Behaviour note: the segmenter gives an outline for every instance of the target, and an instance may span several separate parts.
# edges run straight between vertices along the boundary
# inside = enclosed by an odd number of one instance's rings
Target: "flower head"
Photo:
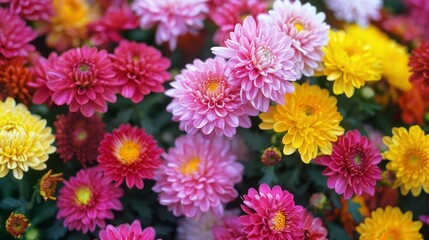
[[[176,139],[175,148],[170,148],[168,152],[163,156],[166,161],[155,174],[156,183],[152,190],[159,193],[159,203],[166,206],[177,216],[185,215],[187,217],[194,217],[198,218],[202,213],[209,211],[218,216],[223,214],[223,205],[234,199],[239,195],[234,188],[234,184],[239,183],[242,178],[243,165],[235,161],[235,156],[230,153],[230,148],[229,144],[225,139],[217,137],[204,137],[200,134],[182,136]]]
[[[18,57],[5,62],[4,66],[0,64],[0,89],[2,89],[0,92],[0,100],[5,100],[8,96],[13,98],[20,102],[24,103],[25,105],[29,105],[31,101],[32,95],[31,91],[27,86],[28,83],[33,80],[34,76],[32,69],[25,66],[25,59]]]
[[[215,226],[221,225],[221,217],[215,215],[210,212],[206,212],[201,215],[198,220],[193,218],[183,218],[179,220],[177,231],[177,239],[180,240],[215,240],[212,230]]]
[[[393,207],[389,206],[384,209],[379,208],[371,213],[371,217],[366,218],[355,230],[360,234],[360,240],[385,239],[397,239],[418,240],[422,240],[423,238],[419,231],[422,226],[422,222],[418,221],[412,221],[412,212],[408,211],[404,215],[398,207]]]
[[[9,217],[6,221],[6,231],[16,238],[19,239],[23,233],[25,233],[27,227],[31,226],[31,225],[25,215],[18,213],[14,213],[12,212]]]
[[[266,183],[259,185],[259,192],[252,188],[249,189],[248,194],[243,196],[243,203],[241,207],[245,214],[239,217],[239,221],[243,227],[242,228],[243,234],[250,240],[275,240],[288,239],[297,240],[302,238],[303,234],[303,229],[302,214],[303,210],[302,206],[295,205],[293,198],[294,196],[286,190],[282,190],[280,186],[275,186],[271,189]]]
[[[237,126],[250,127],[251,123],[248,114],[257,114],[252,107],[244,106],[240,98],[240,86],[232,84],[225,76],[224,73],[227,69],[225,64],[225,60],[221,58],[210,59],[203,62],[197,59],[192,64],[188,64],[184,70],[179,74],[171,84],[173,88],[166,91],[166,95],[172,97],[173,101],[167,107],[167,111],[172,112],[174,121],[180,121],[180,129],[185,131],[191,135],[199,131],[207,135],[211,134],[220,136],[224,135],[231,137],[235,134]]]
[[[125,179],[128,188],[135,186],[139,189],[144,188],[143,179],[153,179],[155,170],[158,169],[162,162],[160,156],[163,152],[163,150],[157,146],[156,142],[151,135],[147,134],[144,129],[130,126],[131,125],[122,125],[117,129],[113,130],[112,134],[106,133],[100,144],[97,160],[104,172],[106,177],[110,177],[116,182],[116,186],[120,186]]]
[[[327,7],[333,11],[337,19],[346,21],[347,22],[355,22],[362,26],[367,26],[371,20],[378,20],[380,17],[380,9],[382,8],[383,2],[382,0],[358,0],[354,1],[344,0],[325,0]]]
[[[267,165],[268,166],[273,166],[281,162],[283,157],[281,152],[275,147],[268,147],[270,148],[266,148],[262,154],[261,160],[263,164]]]
[[[425,135],[424,131],[417,125],[413,125],[408,130],[402,127],[392,129],[393,136],[391,137],[385,136],[383,140],[388,149],[383,156],[389,161],[386,166],[386,169],[395,173],[396,180],[395,178],[394,188],[400,187],[401,193],[405,196],[410,190],[413,196],[418,196],[421,192],[422,188],[427,193],[429,193],[429,135]]]
[[[54,124],[56,128],[56,133],[55,135],[58,148],[57,152],[65,163],[75,157],[84,166],[91,164],[97,159],[98,153],[97,149],[102,139],[105,132],[105,125],[99,115],[95,115],[89,118],[86,118],[79,113],[70,112],[66,115],[58,115]]]
[[[381,180],[381,171],[377,165],[377,164],[381,162],[382,158],[378,149],[372,145],[370,141],[365,137],[360,135],[358,130],[348,131],[344,136],[339,137],[337,142],[333,146],[333,153],[329,156],[321,156],[316,158],[316,162],[327,167],[323,172],[323,175],[328,176],[328,187],[335,190],[338,194],[343,194],[345,199],[352,198],[353,194],[360,195],[367,193],[371,195],[374,195],[377,180]]]
[[[308,163],[318,155],[319,151],[325,154],[330,154],[332,150],[332,142],[336,142],[339,136],[344,133],[344,129],[339,125],[342,118],[336,107],[337,99],[329,94],[328,90],[323,90],[317,85],[310,86],[307,82],[302,85],[295,84],[295,92],[285,95],[286,105],[279,105],[271,107],[267,113],[262,113],[258,116],[263,120],[259,127],[264,130],[274,129],[275,132],[279,133],[286,132],[282,140],[284,145],[283,152],[286,155],[290,155],[298,149],[303,162]]]
[[[61,105],[68,104],[70,112],[75,112],[79,111],[86,117],[90,117],[96,112],[107,112],[107,102],[115,102],[117,93],[122,82],[117,80],[110,60],[105,50],[98,51],[96,48],[85,47],[72,49],[62,54],[47,74],[47,86],[53,92],[52,99],[57,105]]]
[[[325,24],[325,13],[316,13],[316,8],[309,3],[302,4],[299,0],[292,2],[288,0],[276,0],[273,5],[273,9],[269,11],[269,14],[263,14],[257,17],[261,21],[265,21],[278,27],[279,30],[283,32],[288,36],[292,38],[292,47],[294,50],[294,58],[296,62],[296,70],[301,76],[301,73],[307,76],[312,76],[315,69],[320,69],[323,55],[322,47],[326,46],[328,42],[329,25]]]
[[[57,183],[63,181],[63,173],[52,174],[52,170],[50,170],[40,178],[38,183],[39,185],[39,192],[45,201],[49,200],[47,199],[56,200],[56,197],[54,197],[55,191],[56,191]]]
[[[425,93],[429,93],[429,41],[423,42],[420,46],[413,50],[411,55],[409,59],[409,66],[410,66],[412,70],[412,74],[410,78],[410,82],[419,84],[424,91]]]
[[[226,215],[221,219],[221,223],[219,225],[212,227],[212,230],[214,237],[215,240],[244,240],[246,235],[242,233],[241,228],[242,230],[242,225],[240,224],[239,217],[234,214],[228,214],[230,215]]]
[[[425,102],[424,98],[424,94],[419,86],[412,85],[414,86],[408,91],[404,92],[399,96],[398,100],[398,104],[401,110],[401,117],[403,121],[407,124],[411,124],[416,123],[424,126],[424,117],[426,113],[427,104]]]
[[[241,97],[243,102],[250,102],[254,108],[264,112],[268,110],[270,99],[283,105],[284,101],[284,94],[293,92],[293,84],[289,81],[295,81],[298,77],[298,73],[294,71],[295,66],[293,60],[294,51],[292,48],[292,39],[282,32],[279,32],[276,27],[264,22],[257,23],[252,16],[248,16],[244,20],[242,24],[237,24],[233,32],[230,33],[230,37],[225,43],[227,47],[213,47],[212,52],[216,55],[228,59],[227,66],[225,73],[228,77],[228,81],[235,85],[241,86]]]
[[[122,205],[119,199],[123,194],[122,189],[114,186],[107,177],[106,179],[98,168],[88,168],[80,170],[77,174],[64,181],[64,185],[60,190],[57,203],[59,210],[57,214],[57,219],[64,219],[63,225],[70,230],[82,231],[84,233],[95,231],[96,226],[103,228],[106,226],[105,220],[114,218],[112,210],[122,210]]]
[[[5,177],[11,169],[16,179],[22,179],[23,173],[28,171],[30,168],[36,170],[42,170],[46,168],[46,162],[49,154],[55,152],[56,148],[52,145],[55,139],[50,127],[46,127],[47,122],[36,115],[32,115],[23,104],[16,104],[13,98],[7,98],[4,102],[0,100],[0,136],[3,136],[0,140],[0,178]]]
[[[0,3],[5,3],[10,5],[8,7],[10,12],[20,16],[25,19],[32,21],[36,21],[40,20],[47,21],[51,18],[54,13],[53,11],[52,0],[0,0]]]
[[[116,227],[112,225],[107,225],[107,227],[99,232],[100,240],[124,240],[128,239],[137,240],[155,240],[155,229],[152,227],[148,227],[142,230],[141,225],[139,220],[134,220],[132,224],[122,224]]]
[[[111,56],[113,67],[119,81],[124,83],[121,88],[120,93],[125,97],[130,99],[135,103],[142,101],[145,95],[147,95],[152,92],[163,92],[164,90],[163,83],[171,77],[167,70],[171,64],[170,59],[162,57],[162,56],[160,51],[143,43],[131,42],[124,40],[122,40]]]
[[[2,33],[2,37],[0,40],[0,64],[6,59],[22,56],[20,57],[26,57],[31,52],[35,50],[34,46],[28,43],[35,39],[37,35],[30,27],[26,25],[25,21],[18,16],[9,12],[9,11],[0,7],[0,29]]]
[[[327,240],[327,236],[328,232],[326,228],[322,225],[322,221],[323,220],[318,217],[313,217],[313,215],[309,212],[305,210],[302,213],[303,228],[304,236],[303,240]]]
[[[39,57],[34,68],[34,76],[33,81],[28,82],[29,87],[35,90],[32,100],[35,104],[51,103],[51,97],[53,93],[47,86],[47,74],[50,69],[54,67],[52,66],[57,63],[58,59],[58,55],[54,52],[52,52],[47,59],[43,57]]]
[[[165,42],[169,42],[169,46],[172,51],[176,48],[177,38],[188,33],[195,33],[204,26],[203,22],[205,18],[205,15],[208,11],[207,0],[165,0],[161,1],[145,0],[135,0],[132,6],[132,8],[140,18],[140,25],[142,29],[150,29],[155,25],[157,26],[156,37],[156,43],[159,45]]]

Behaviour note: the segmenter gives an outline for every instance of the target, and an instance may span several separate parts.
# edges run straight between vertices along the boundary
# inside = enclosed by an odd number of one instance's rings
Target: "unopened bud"
[[[309,205],[314,208],[320,210],[324,209],[326,205],[327,201],[327,196],[322,193],[316,193],[312,195],[309,200]]]
[[[282,158],[282,153],[275,147],[270,147],[266,149],[265,149],[262,155],[261,159],[262,163],[268,166],[273,166],[281,162]]]

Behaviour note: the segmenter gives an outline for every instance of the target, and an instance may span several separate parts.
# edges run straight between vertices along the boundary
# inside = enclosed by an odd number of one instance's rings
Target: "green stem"
[[[19,180],[19,185],[18,183],[19,187],[20,199],[24,200],[25,198],[24,186],[24,182],[21,178],[21,180]]]
[[[29,204],[28,204],[26,209],[29,210],[31,210],[34,204],[38,191],[37,189],[34,189],[33,193],[30,200]]]

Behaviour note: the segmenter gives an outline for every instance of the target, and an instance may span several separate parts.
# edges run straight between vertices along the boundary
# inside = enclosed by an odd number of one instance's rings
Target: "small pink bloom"
[[[39,58],[35,66],[35,77],[33,82],[29,82],[28,84],[31,88],[36,89],[32,99],[33,103],[37,104],[41,104],[45,103],[50,105],[52,103],[51,98],[53,92],[48,88],[47,83],[47,73],[56,63],[58,59],[58,55],[54,52],[52,52],[47,59],[43,57],[39,57]]]
[[[0,0],[0,3],[4,3],[9,4],[8,8],[11,13],[18,15],[25,19],[32,21],[36,21],[40,20],[47,21],[51,18],[54,13],[52,2],[52,0]]]
[[[152,227],[148,227],[142,230],[141,225],[139,220],[134,220],[132,224],[122,224],[116,227],[112,225],[107,225],[106,229],[101,230],[99,233],[100,240],[155,240],[155,229]]]
[[[345,0],[325,0],[327,7],[334,12],[335,17],[340,20],[343,20],[347,22],[355,22],[362,26],[367,26],[371,20],[378,20],[380,17],[380,11],[383,5],[383,0],[359,0],[355,1]]]
[[[328,232],[326,228],[322,225],[322,220],[318,217],[314,218],[311,213],[304,210],[302,213],[304,228],[303,226],[304,236],[303,240],[327,240],[327,236]]]

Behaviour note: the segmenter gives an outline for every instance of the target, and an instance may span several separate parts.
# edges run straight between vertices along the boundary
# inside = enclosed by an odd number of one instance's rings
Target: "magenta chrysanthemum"
[[[132,224],[122,224],[116,227],[112,225],[107,225],[106,229],[104,229],[99,232],[99,236],[100,240],[155,240],[155,229],[152,227],[148,227],[142,230],[141,225],[139,220],[134,220]]]
[[[223,215],[223,205],[236,198],[238,194],[234,188],[234,184],[238,183],[242,180],[243,165],[235,161],[235,156],[231,154],[229,144],[225,139],[217,137],[207,138],[200,134],[182,136],[176,139],[175,148],[170,148],[168,152],[164,156],[165,164],[161,166],[155,175],[156,184],[153,188],[154,191],[159,193],[159,203],[166,206],[172,211],[175,216],[198,217],[203,213],[209,211],[216,215]]]
[[[318,217],[314,218],[312,214],[311,213],[304,210],[302,213],[303,224],[304,224],[303,228],[304,236],[303,240],[327,240],[327,236],[328,232],[326,228],[322,225],[322,220]]]
[[[80,163],[84,166],[91,164],[97,159],[98,153],[98,147],[103,137],[105,130],[105,125],[102,121],[101,117],[97,115],[87,118],[78,113],[69,112],[67,115],[58,115],[54,124],[56,128],[56,133],[55,135],[58,148],[57,152],[65,163],[70,160],[75,156]]]
[[[159,45],[165,42],[169,42],[169,46],[171,50],[175,50],[177,43],[177,39],[180,35],[184,35],[188,33],[195,33],[204,26],[205,15],[208,11],[207,0],[164,0],[160,1],[146,0],[135,0],[133,4],[132,8],[140,18],[140,26],[144,29],[149,29],[156,25],[157,25],[156,38],[156,43]]]
[[[32,99],[33,103],[37,104],[50,103],[52,102],[50,100],[53,93],[47,86],[47,79],[46,74],[56,63],[58,59],[58,55],[54,52],[52,52],[47,59],[43,57],[39,57],[35,66],[35,74],[34,81],[28,83],[28,86],[36,90]]]
[[[123,82],[118,81],[115,76],[111,62],[105,50],[98,51],[96,48],[85,47],[72,49],[67,51],[61,55],[47,74],[47,86],[53,92],[52,99],[57,105],[61,105],[68,104],[70,112],[75,112],[79,111],[86,117],[91,117],[95,111],[100,112],[107,112],[107,102],[116,102],[116,94]]]
[[[225,135],[231,137],[235,134],[237,126],[248,127],[252,126],[248,114],[256,115],[258,112],[251,107],[243,105],[240,96],[240,86],[231,84],[224,74],[226,67],[225,60],[221,58],[214,59],[208,59],[204,62],[198,59],[194,61],[192,65],[188,64],[184,70],[179,74],[171,84],[173,88],[166,91],[166,95],[173,98],[172,102],[167,106],[167,111],[172,112],[174,121],[180,121],[180,129],[185,131],[190,134],[200,131],[207,135],[211,134],[215,134],[219,136]]]
[[[63,225],[70,230],[82,231],[83,233],[95,231],[96,226],[103,228],[106,226],[105,220],[114,218],[112,210],[122,210],[122,205],[119,199],[123,194],[122,189],[116,187],[106,178],[105,178],[100,170],[96,168],[87,168],[79,171],[76,176],[72,176],[69,180],[64,181],[64,185],[60,190],[57,203],[59,210],[57,214],[57,219],[64,219]]]
[[[371,20],[378,20],[380,17],[380,11],[383,4],[382,0],[356,0],[352,1],[348,0],[325,0],[327,7],[333,11],[336,18],[340,20],[343,20],[347,22],[355,22],[362,26],[367,26]]]
[[[163,92],[164,90],[163,83],[171,77],[167,70],[170,67],[171,63],[168,58],[164,58],[159,50],[143,43],[131,42],[123,40],[114,51],[111,57],[115,72],[119,81],[126,83],[121,88],[120,93],[125,97],[130,99],[135,103],[142,101],[145,95],[147,95],[152,92]]]
[[[321,63],[323,55],[322,47],[326,46],[328,43],[328,36],[330,27],[325,23],[325,14],[322,12],[317,13],[316,8],[309,3],[302,4],[299,0],[292,2],[288,0],[278,0],[274,2],[273,9],[269,11],[269,14],[264,14],[257,17],[261,21],[266,21],[270,24],[276,25],[278,28],[292,38],[292,46],[295,50],[294,58],[297,72],[306,76],[312,76],[315,69],[321,69]]]
[[[227,47],[213,47],[212,52],[216,55],[228,59],[228,67],[225,73],[232,84],[241,86],[241,97],[244,102],[250,101],[253,107],[260,111],[266,112],[268,110],[270,99],[280,104],[284,104],[285,99],[284,97],[285,93],[293,92],[294,88],[291,82],[297,79],[298,75],[294,70],[295,66],[293,61],[294,51],[291,46],[293,40],[284,33],[277,30],[276,26],[271,26],[264,22],[257,23],[251,15],[244,19],[243,24],[236,24],[234,32],[230,32],[230,37],[225,43]]]
[[[365,137],[360,135],[359,130],[348,131],[344,136],[339,137],[338,141],[333,144],[333,153],[329,156],[326,155],[317,157],[314,162],[318,163],[327,167],[322,174],[329,177],[327,184],[330,189],[334,189],[339,194],[343,194],[345,199],[352,198],[353,194],[360,195],[367,193],[374,196],[376,181],[381,179],[381,171],[377,165],[377,164],[381,162],[382,158],[378,149],[372,145],[370,141]]]
[[[20,16],[25,19],[32,21],[36,21],[41,20],[48,21],[53,14],[54,13],[53,9],[52,0],[0,0],[0,3],[5,3],[10,5],[8,7],[10,12]]]
[[[30,27],[26,25],[25,21],[18,16],[11,13],[7,9],[0,8],[0,31],[1,35],[0,40],[0,65],[4,60],[4,58],[12,58],[20,56],[24,57],[28,56],[29,52],[36,50],[33,45],[28,43],[36,38],[36,34]]]
[[[120,186],[125,179],[128,188],[135,186],[139,189],[144,188],[143,178],[148,179],[152,179],[154,175],[154,171],[158,168],[161,163],[160,155],[162,154],[163,150],[157,146],[156,142],[151,135],[146,134],[145,130],[137,127],[132,127],[128,125],[122,125],[117,129],[113,130],[112,134],[105,134],[104,139],[100,142],[98,161],[106,176],[111,178],[116,182],[116,186]]]
[[[249,240],[281,240],[285,239],[296,240],[301,240],[303,236],[302,207],[303,206],[295,205],[292,194],[285,190],[282,190],[280,186],[275,186],[271,189],[267,184],[264,183],[259,186],[259,192],[252,188],[249,189],[248,194],[243,196],[243,203],[241,207],[246,214],[239,217],[239,220],[242,226],[242,231]]]

